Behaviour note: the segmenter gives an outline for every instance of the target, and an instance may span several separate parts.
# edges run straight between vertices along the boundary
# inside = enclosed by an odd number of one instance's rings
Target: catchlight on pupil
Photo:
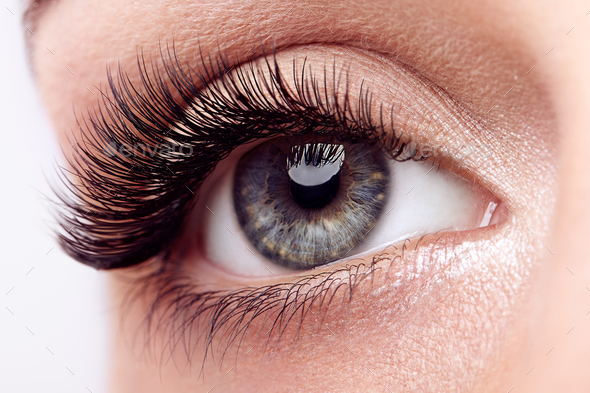
[[[331,201],[337,193],[339,186],[339,177],[340,168],[344,159],[344,147],[340,145],[317,143],[311,143],[301,146],[297,146],[292,149],[295,154],[295,163],[288,162],[287,168],[290,179],[290,192],[292,196],[299,205],[304,208],[319,208],[323,207]]]
[[[377,222],[386,202],[390,174],[386,159],[381,153],[364,144],[332,143],[325,141],[315,141],[302,137],[275,139],[257,146],[242,157],[238,163],[234,179],[233,199],[236,216],[246,238],[261,254],[276,264],[295,269],[308,269],[344,257],[365,239],[366,235]]]

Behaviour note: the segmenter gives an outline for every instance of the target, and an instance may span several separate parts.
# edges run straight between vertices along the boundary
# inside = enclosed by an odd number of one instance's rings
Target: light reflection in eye
[[[344,146],[339,144],[309,143],[304,145],[294,146],[292,150],[294,157],[293,161],[287,156],[287,168],[290,179],[290,192],[295,201],[303,208],[320,208],[326,206],[336,195],[339,189],[340,181],[340,170],[345,158],[345,153]]]

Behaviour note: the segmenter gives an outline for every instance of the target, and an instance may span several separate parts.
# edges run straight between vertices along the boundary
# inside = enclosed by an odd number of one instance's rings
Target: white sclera
[[[368,250],[378,246],[390,244],[394,240],[420,236],[446,230],[459,230],[472,229],[480,227],[482,214],[486,206],[482,206],[482,195],[480,190],[465,180],[450,172],[433,168],[431,162],[422,162],[409,161],[400,163],[394,162],[391,167],[392,171],[388,202],[380,219],[363,244],[353,251],[360,252]]]
[[[347,256],[352,256],[381,246],[385,247],[392,242],[445,230],[455,230],[474,229],[480,227],[485,209],[481,191],[465,180],[449,172],[435,169],[429,162],[406,161],[408,162],[391,162],[391,178],[387,203],[380,218],[365,240],[351,251]],[[233,171],[228,171],[210,191],[205,202],[216,214],[206,216],[203,244],[208,259],[228,272],[241,276],[257,277],[283,274],[293,271],[265,259],[249,242],[242,233],[234,211],[232,193]]]

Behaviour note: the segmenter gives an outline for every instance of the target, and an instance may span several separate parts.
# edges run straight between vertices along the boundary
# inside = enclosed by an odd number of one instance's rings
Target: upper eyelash
[[[116,78],[108,71],[108,92],[103,92],[97,109],[87,111],[87,117],[77,118],[80,137],[72,137],[73,155],[67,159],[71,169],[62,169],[61,178],[66,187],[66,192],[53,188],[63,205],[57,217],[63,230],[58,235],[60,245],[74,259],[99,269],[108,269],[135,265],[153,257],[166,259],[175,238],[181,229],[184,213],[192,208],[197,190],[219,161],[225,158],[235,147],[254,140],[278,135],[329,134],[342,141],[377,144],[394,159],[405,160],[414,157],[403,153],[408,142],[393,131],[393,121],[384,123],[382,107],[377,123],[372,117],[372,96],[369,90],[361,85],[356,107],[350,104],[347,77],[343,92],[339,88],[343,71],[331,81],[332,96],[327,96],[330,85],[324,68],[324,78],[319,81],[303,64],[301,75],[296,75],[295,59],[293,65],[294,90],[289,88],[273,54],[271,61],[265,54],[263,65],[271,77],[263,77],[260,64],[250,61],[247,66],[231,65],[222,54],[205,60],[201,52],[194,68],[188,62],[182,63],[175,49],[160,50],[161,63],[152,60],[149,68],[142,53],[138,52],[138,66],[142,86],[135,87],[119,65]],[[163,155],[126,157],[120,155],[108,156],[102,153],[108,144],[133,146],[144,143],[159,145],[166,143],[195,147],[195,154],[188,156]]]
[[[312,144],[309,144],[294,146],[287,159],[287,167],[297,166],[303,163],[306,165],[321,166],[337,162],[344,152],[343,146],[337,144],[323,143],[316,143]]]

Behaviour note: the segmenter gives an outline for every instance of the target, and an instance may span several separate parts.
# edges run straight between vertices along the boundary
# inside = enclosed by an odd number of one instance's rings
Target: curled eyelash
[[[174,48],[160,51],[160,61],[148,61],[140,51],[137,62],[141,82],[136,86],[119,65],[115,76],[108,71],[108,90],[102,93],[98,106],[77,119],[79,136],[71,136],[73,154],[67,158],[70,169],[62,169],[60,174],[66,190],[54,189],[62,205],[57,217],[62,229],[58,234],[59,244],[74,259],[98,269],[111,269],[135,265],[154,257],[165,260],[183,224],[183,219],[194,204],[197,190],[219,161],[228,156],[235,147],[259,139],[282,135],[329,135],[337,140],[375,145],[397,160],[413,159],[413,154],[406,151],[407,141],[393,131],[393,114],[386,123],[381,105],[379,119],[372,119],[373,99],[368,88],[361,86],[356,107],[350,103],[346,71],[342,70],[338,75],[334,66],[333,79],[329,80],[325,69],[322,78],[316,78],[304,62],[300,75],[293,60],[293,89],[289,85],[274,56],[263,54],[262,61],[230,64],[227,56],[204,57],[202,53],[193,61],[182,61]]]

